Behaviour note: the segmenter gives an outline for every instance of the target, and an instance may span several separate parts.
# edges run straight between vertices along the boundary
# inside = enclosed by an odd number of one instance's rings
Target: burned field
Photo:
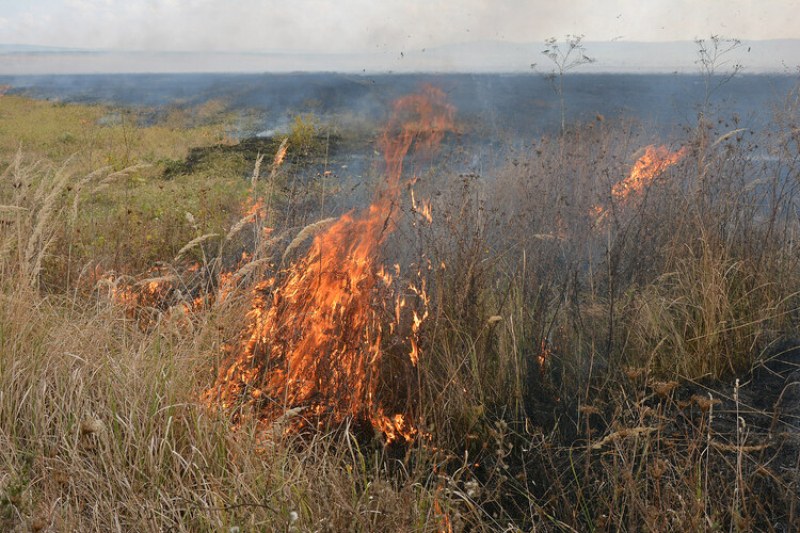
[[[388,104],[380,122],[299,114],[280,128],[240,138],[229,134],[242,120],[223,105],[156,113],[34,101],[13,94],[0,97],[3,175],[0,184],[0,391],[0,524],[7,529],[97,530],[476,531],[679,531],[683,530],[792,531],[800,527],[800,158],[798,93],[793,88],[747,124],[720,105],[667,135],[632,117],[590,115],[557,132],[543,132],[506,142],[460,106],[440,87],[422,85]]]

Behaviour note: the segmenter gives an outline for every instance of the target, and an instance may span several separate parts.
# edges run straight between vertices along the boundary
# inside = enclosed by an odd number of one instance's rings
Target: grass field
[[[361,307],[336,307],[319,352],[311,352],[314,383],[294,394],[290,378],[294,349],[310,333],[296,325],[315,312],[313,278],[307,299],[293,304],[290,282],[306,271],[339,279],[343,267],[312,269],[326,255],[323,240],[343,223],[331,206],[348,205],[352,189],[328,174],[308,178],[300,169],[329,156],[331,133],[311,116],[300,117],[287,137],[271,139],[257,155],[218,148],[191,165],[185,164],[192,148],[234,146],[224,105],[160,113],[28,100],[14,95],[0,100],[0,529],[28,531],[790,531],[800,529],[800,253],[800,106],[795,92],[774,107],[773,131],[751,131],[724,117],[701,120],[680,139],[657,139],[634,122],[602,119],[568,126],[563,134],[541,137],[484,176],[454,173],[459,122],[422,127],[423,104],[410,108],[410,150],[395,187],[387,186],[393,167],[373,166],[361,185],[375,205],[388,205],[358,281],[337,286],[339,300],[359,300]],[[382,152],[407,130],[393,123],[368,142]],[[415,151],[436,130],[443,135],[444,157]],[[364,237],[352,231],[332,251]],[[671,155],[670,164],[639,163]],[[361,205],[347,217],[362,221]]]

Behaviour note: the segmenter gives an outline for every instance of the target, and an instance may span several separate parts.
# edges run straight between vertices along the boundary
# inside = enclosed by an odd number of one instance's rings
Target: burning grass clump
[[[386,181],[369,207],[359,213],[347,213],[315,235],[305,256],[288,266],[280,279],[272,278],[257,285],[245,337],[234,353],[234,361],[221,371],[216,385],[206,396],[208,401],[228,409],[244,402],[254,408],[256,416],[270,422],[287,410],[301,409],[309,419],[330,420],[339,423],[350,417],[370,423],[390,441],[402,438],[409,441],[418,433],[412,420],[415,394],[401,389],[413,385],[414,368],[419,363],[418,330],[427,313],[425,286],[410,284],[402,293],[392,279],[400,276],[400,265],[396,265],[394,275],[378,264],[380,247],[395,227],[404,159],[413,143],[418,150],[436,146],[451,125],[453,112],[440,91],[430,88],[423,93],[398,100],[382,140],[386,169]],[[384,343],[399,344],[392,351],[405,351],[406,364],[389,363],[394,386],[385,383]],[[381,402],[388,396],[406,401],[393,413]],[[423,302],[421,309],[406,309],[406,301],[412,299]]]

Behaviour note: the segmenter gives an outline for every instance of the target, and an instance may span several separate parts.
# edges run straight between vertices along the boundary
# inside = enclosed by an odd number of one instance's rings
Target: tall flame
[[[416,432],[403,413],[387,414],[377,398],[384,331],[382,290],[391,279],[378,262],[379,248],[395,226],[404,158],[414,144],[415,150],[435,148],[452,125],[454,109],[446,103],[444,92],[427,87],[422,93],[405,97],[395,102],[392,116],[381,139],[386,168],[386,182],[371,205],[360,213],[348,212],[314,238],[306,255],[289,268],[277,286],[267,281],[257,285],[243,341],[236,347],[232,364],[221,372],[215,385],[206,395],[207,401],[229,407],[242,402],[252,405],[268,420],[281,415],[284,410],[302,407],[315,416],[327,416],[338,422],[349,416],[369,421],[391,441],[400,437],[411,439]],[[412,339],[408,364],[416,365],[418,354],[416,339]],[[415,314],[412,336],[418,333],[420,316]]]

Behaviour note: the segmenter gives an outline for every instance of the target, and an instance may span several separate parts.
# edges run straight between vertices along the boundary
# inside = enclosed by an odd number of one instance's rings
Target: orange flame
[[[688,152],[687,148],[683,147],[673,153],[665,146],[656,147],[651,145],[645,148],[645,153],[635,163],[628,177],[614,185],[612,189],[612,195],[618,200],[624,201],[633,194],[641,193],[646,186],[654,179],[663,173],[666,169],[680,161]]]
[[[417,201],[416,198],[415,193],[413,188],[410,188],[410,196],[412,207],[412,211],[418,214],[429,224],[431,224],[433,219],[430,201],[424,199]]]
[[[179,295],[176,289],[176,278],[165,269],[161,267],[154,267],[148,270],[148,278],[138,281],[128,276],[119,276],[113,272],[104,272],[99,266],[95,268],[94,275],[97,279],[95,286],[99,288],[104,287],[109,300],[124,309],[127,318],[134,319],[144,331],[155,324],[162,313],[170,309],[177,299]]]
[[[669,168],[684,158],[688,152],[688,147],[683,147],[676,151],[670,151],[668,147],[664,145],[657,147],[650,145],[645,148],[645,152],[634,164],[628,177],[618,182],[612,187],[611,194],[613,198],[622,205],[639,196],[651,182]],[[608,213],[608,208],[596,204],[592,209],[592,213],[598,223],[603,221]]]
[[[137,321],[142,329],[146,330],[157,323],[160,318],[178,311],[186,315],[207,307],[216,302],[223,302],[237,287],[237,280],[232,270],[223,270],[217,273],[206,267],[202,271],[199,262],[176,267],[170,272],[163,267],[154,267],[148,270],[148,279],[138,282],[130,276],[121,277],[112,272],[104,273],[98,264],[90,281],[91,285],[99,288],[101,283],[106,288],[108,299],[125,309],[126,316]],[[255,179],[246,198],[240,205],[242,216],[237,225],[249,224],[258,225],[267,218],[267,207],[263,198],[256,197]],[[289,142],[285,139],[276,151],[273,163],[273,172],[283,163]],[[254,258],[249,252],[243,250],[241,258],[233,270],[237,271]],[[268,227],[261,227],[264,239],[271,233],[272,229]],[[188,221],[194,225],[194,217],[187,212]],[[211,282],[208,278],[216,275],[216,282]],[[260,164],[259,158],[255,175]]]
[[[266,213],[266,209],[265,207],[264,200],[260,198],[253,199],[251,195],[245,202],[242,207],[242,209],[244,212],[244,217],[248,217],[253,218],[257,217],[264,218]]]
[[[288,144],[287,139],[284,139],[277,150],[273,160],[273,172],[277,170],[281,166],[284,161],[288,148]]]
[[[395,102],[393,113],[381,140],[386,166],[386,183],[371,205],[360,213],[347,213],[315,237],[306,255],[289,269],[276,288],[266,282],[256,285],[252,309],[247,316],[250,323],[229,367],[221,371],[216,384],[206,395],[206,401],[228,407],[243,401],[255,407],[268,421],[290,408],[306,407],[317,416],[327,415],[336,423],[347,417],[368,420],[391,441],[401,438],[411,440],[417,432],[404,413],[387,414],[378,398],[384,336],[399,326],[401,309],[405,307],[405,296],[397,295],[395,324],[386,333],[381,312],[385,307],[386,288],[394,279],[377,261],[380,247],[395,226],[404,158],[413,144],[417,151],[434,149],[452,126],[453,108],[446,103],[444,92],[428,87],[422,93],[405,97]],[[415,365],[420,357],[416,335],[427,310],[413,316],[408,364]],[[422,286],[411,289],[424,304],[428,302]]]
[[[537,361],[539,368],[540,378],[544,379],[547,372],[547,367],[548,363],[552,357],[552,352],[550,348],[546,339],[542,339],[540,346],[539,354],[537,356]]]

